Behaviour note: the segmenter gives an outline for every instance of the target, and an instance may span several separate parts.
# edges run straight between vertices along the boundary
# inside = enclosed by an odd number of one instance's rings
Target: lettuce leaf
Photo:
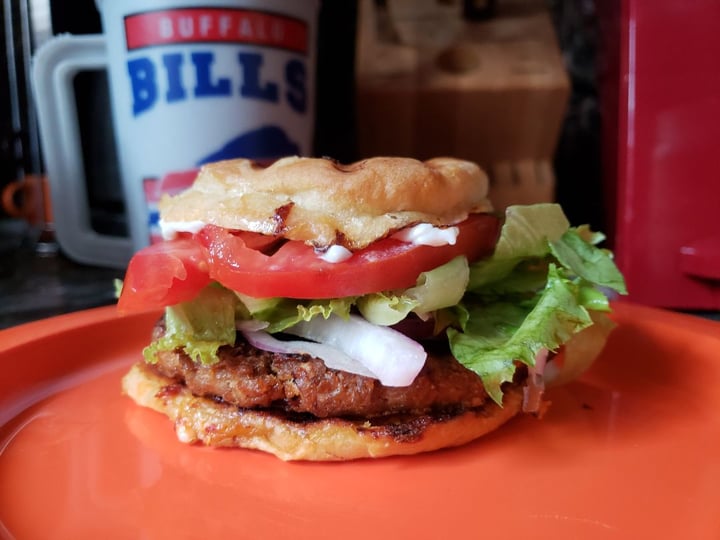
[[[462,302],[467,310],[467,320],[458,328],[449,328],[447,332],[452,352],[459,362],[480,376],[490,396],[500,404],[502,399],[501,385],[512,380],[518,361],[533,367],[537,355],[542,349],[555,350],[593,323],[590,311],[606,312],[610,310],[607,291],[626,294],[625,283],[609,252],[595,246],[605,238],[601,233],[595,233],[586,226],[571,228],[558,204],[544,204],[527,207],[515,206],[508,209],[495,252],[491,257],[471,265],[468,292]]]
[[[627,292],[623,277],[611,258],[609,252],[598,248],[584,240],[576,229],[570,229],[557,240],[549,242],[550,250],[559,263],[570,270],[576,275],[595,285],[608,288],[622,294]]]
[[[452,353],[459,362],[480,376],[489,395],[498,403],[502,403],[501,384],[511,381],[515,372],[515,362],[519,361],[529,366],[534,366],[536,356],[542,349],[555,350],[575,333],[593,323],[588,312],[577,300],[578,287],[551,263],[548,268],[547,286],[534,298],[519,302],[497,302],[485,305],[477,304],[468,308],[469,318],[462,332],[448,328],[448,337]]]
[[[472,265],[468,287],[469,290],[475,290],[487,284],[505,279],[520,262],[530,259],[546,257],[549,250],[548,242],[559,240],[568,229],[570,225],[564,213],[559,205],[549,203],[526,206],[514,205],[507,208],[505,218],[493,255]]]
[[[238,299],[232,292],[220,286],[210,285],[201,291],[195,299],[165,308],[166,331],[163,336],[146,347],[143,352],[145,358],[150,364],[155,361],[157,351],[181,348],[195,361],[205,364],[211,364],[217,362],[217,351],[221,346],[234,344],[236,336],[235,322]]]
[[[446,263],[430,271],[421,273],[416,282],[415,286],[400,292],[385,292],[370,294],[358,298],[357,307],[365,319],[374,324],[386,326],[395,324],[407,317],[409,313],[413,312],[424,318],[428,317],[431,312],[456,305],[464,296],[469,278],[469,267],[466,257],[459,256]]]
[[[355,301],[355,297],[351,297],[321,300],[306,301],[284,298],[276,298],[262,302],[262,308],[253,310],[252,304],[256,301],[249,302],[247,297],[237,295],[249,313],[249,318],[265,322],[269,325],[264,330],[270,333],[280,332],[300,322],[307,322],[318,315],[327,320],[332,313],[343,318],[349,318],[350,310]]]

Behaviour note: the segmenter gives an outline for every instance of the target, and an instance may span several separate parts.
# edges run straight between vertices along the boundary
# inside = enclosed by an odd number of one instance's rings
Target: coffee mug
[[[2,190],[2,208],[9,216],[23,219],[33,226],[49,226],[52,222],[52,215],[47,178],[41,175],[29,175],[22,178],[8,183]]]
[[[58,35],[39,48],[33,60],[33,83],[41,137],[53,203],[57,241],[66,254],[81,263],[123,268],[134,252],[159,238],[157,203],[161,195],[185,189],[203,163],[241,156],[267,162],[286,155],[310,155],[313,136],[318,0],[95,0],[102,19],[103,35]],[[97,233],[91,225],[72,78],[82,71],[108,69],[113,126],[130,236],[126,238]]]

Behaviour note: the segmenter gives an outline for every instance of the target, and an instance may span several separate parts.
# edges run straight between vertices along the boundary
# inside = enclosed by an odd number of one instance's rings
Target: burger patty
[[[159,374],[185,384],[194,395],[214,398],[244,408],[269,408],[300,413],[309,413],[319,418],[334,417],[374,417],[388,414],[407,413],[419,414],[448,410],[460,410],[481,406],[488,398],[479,376],[461,366],[450,354],[429,355],[424,367],[411,385],[406,387],[385,387],[376,379],[327,368],[321,360],[307,355],[291,355],[261,351],[239,338],[234,347],[223,347],[218,351],[219,361],[211,365],[205,365],[194,362],[181,350],[159,352],[151,368]]]

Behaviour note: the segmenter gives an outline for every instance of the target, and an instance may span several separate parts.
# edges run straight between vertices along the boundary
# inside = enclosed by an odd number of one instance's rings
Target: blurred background
[[[376,155],[404,155],[422,159],[444,154],[476,161],[488,172],[494,206],[560,201],[573,224],[585,223],[605,232],[629,283],[631,301],[713,316],[720,310],[720,227],[715,217],[720,209],[719,158],[714,148],[720,126],[720,74],[714,66],[720,42],[716,31],[720,8],[713,0],[643,2],[636,0],[328,0],[321,2],[318,40],[314,154],[347,162]],[[42,178],[45,173],[30,80],[32,53],[51,36],[64,33],[90,34],[102,31],[93,0],[4,0],[1,26],[4,62],[0,75],[0,186],[5,196],[0,221],[0,327],[114,301],[113,278],[122,278],[122,269],[86,266],[70,260],[53,239],[51,200],[43,199]],[[79,74],[74,83],[84,153],[92,227],[106,234],[127,235],[104,71]]]

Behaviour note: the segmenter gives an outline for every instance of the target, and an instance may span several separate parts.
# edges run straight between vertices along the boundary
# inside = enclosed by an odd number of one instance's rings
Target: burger
[[[136,252],[128,266],[117,305],[120,314],[163,309],[142,356],[123,378],[122,389],[135,403],[162,413],[172,421],[179,441],[222,447],[241,447],[268,452],[284,460],[342,460],[419,453],[464,444],[491,432],[521,412],[541,415],[548,404],[542,395],[547,380],[563,381],[583,371],[598,354],[612,325],[607,316],[610,298],[626,288],[610,252],[596,246],[604,237],[586,226],[572,227],[558,204],[512,206],[497,216],[488,198],[488,178],[475,163],[451,158],[424,160],[381,156],[345,165],[330,159],[287,157],[265,166],[243,158],[203,165],[191,187],[177,195],[164,197],[159,205],[164,240]]]

